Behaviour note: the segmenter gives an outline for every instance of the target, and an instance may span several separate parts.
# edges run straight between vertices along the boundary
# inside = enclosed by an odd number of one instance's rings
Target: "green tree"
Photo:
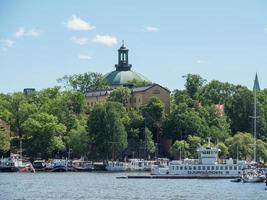
[[[171,149],[171,156],[176,159],[180,159],[180,156],[182,159],[182,157],[186,158],[188,156],[189,144],[184,140],[176,140],[172,146]]]
[[[267,160],[267,143],[259,139],[257,141],[257,149],[256,147],[257,153],[257,160],[259,161],[263,161],[264,164]]]
[[[159,142],[160,134],[161,134],[160,131],[164,117],[164,107],[162,101],[157,97],[153,97],[155,96],[151,97],[148,103],[141,109],[143,117],[144,117],[146,125],[153,133],[153,137],[155,142]]]
[[[220,104],[222,103],[228,105],[229,101],[230,101],[232,96],[234,95],[236,91],[236,87],[232,84],[228,83],[223,83],[217,80],[214,80],[210,82],[203,87],[201,93],[201,101],[205,104]]]
[[[224,159],[228,158],[229,154],[229,152],[228,147],[223,143],[221,142],[217,144],[217,146],[220,150],[219,155],[219,157]]]
[[[90,138],[88,137],[88,133],[85,127],[83,126],[79,126],[75,129],[71,129],[69,135],[70,135],[69,138],[70,142],[69,143],[69,147],[70,149],[71,147],[73,156],[79,157],[82,156],[87,156],[87,155],[89,152],[89,148]]]
[[[253,95],[251,91],[248,88],[244,87],[239,87],[236,92],[232,97],[232,99],[230,104],[226,106],[225,110],[231,121],[231,129],[233,133],[235,133],[239,131],[244,132],[250,132],[252,127],[252,121],[250,117],[251,116],[253,115]]]
[[[41,156],[43,158],[52,157],[52,153],[58,151],[62,151],[65,149],[65,145],[63,141],[63,138],[66,131],[66,127],[62,124],[58,122],[57,118],[53,116],[46,113],[36,113],[29,118],[22,124],[22,128],[25,134],[23,138],[25,144],[27,155],[28,155],[34,158]]]
[[[95,106],[90,114],[88,122],[89,131],[90,137],[92,140],[92,148],[95,154],[95,157],[98,158],[107,159],[113,157],[113,152],[117,155],[127,148],[127,132],[125,131],[124,120],[122,116],[125,116],[126,110],[122,108],[121,104],[114,102],[108,102],[105,104],[100,104]]]
[[[144,139],[145,149],[149,156],[150,155],[154,153],[155,153],[156,147],[155,149],[155,144],[152,137],[153,137],[152,133],[151,132],[148,128],[145,128],[144,131]]]
[[[0,151],[6,152],[10,150],[10,132],[5,128],[0,126]]]
[[[185,87],[187,92],[192,99],[198,99],[199,93],[206,81],[206,80],[201,77],[200,75],[192,74],[188,74],[185,76],[186,80]]]
[[[129,88],[125,87],[121,87],[123,86],[119,87],[118,87],[112,91],[108,97],[108,101],[118,102],[122,104],[125,108],[127,106],[129,98],[131,97],[131,92]]]
[[[226,145],[228,146],[229,152],[230,157],[235,158],[237,157],[237,152],[239,155],[239,159],[247,160],[248,159],[252,159],[253,157],[254,141],[252,135],[249,133],[241,132],[239,132],[232,137],[231,137],[226,140]]]
[[[103,75],[98,73],[93,72],[89,72],[87,73],[80,74],[76,74],[69,76],[65,75],[65,76],[59,79],[58,78],[58,82],[63,84],[66,89],[70,89],[84,93],[94,90],[101,90],[109,88],[108,84],[105,79]]]
[[[193,136],[189,135],[187,140],[188,146],[189,144],[189,149],[190,157],[193,158],[197,158],[198,154],[197,153],[197,148],[199,148],[202,142],[202,139],[201,138],[197,136]]]

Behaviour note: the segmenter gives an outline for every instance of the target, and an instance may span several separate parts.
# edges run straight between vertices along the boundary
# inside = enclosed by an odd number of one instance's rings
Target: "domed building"
[[[137,109],[149,102],[151,97],[154,96],[158,97],[163,103],[165,112],[169,114],[170,108],[170,91],[164,87],[158,84],[150,82],[146,77],[139,73],[135,72],[131,70],[132,65],[128,63],[128,54],[129,50],[123,44],[118,50],[118,64],[115,65],[116,70],[112,71],[113,72],[108,73],[104,76],[108,83],[112,89],[109,90],[93,91],[86,93],[86,101],[89,106],[93,106],[98,103],[105,102],[107,98],[114,88],[121,86],[129,87],[131,91],[131,97],[129,98],[127,107]],[[135,85],[136,81],[138,83],[146,83],[141,87],[136,87]]]
[[[118,50],[118,64],[115,65],[116,70],[113,71],[109,73],[104,76],[110,86],[114,86],[125,85],[123,86],[130,85],[132,81],[143,82],[151,83],[148,79],[141,74],[131,70],[132,66],[128,61],[128,54],[129,50],[122,44],[122,45]]]

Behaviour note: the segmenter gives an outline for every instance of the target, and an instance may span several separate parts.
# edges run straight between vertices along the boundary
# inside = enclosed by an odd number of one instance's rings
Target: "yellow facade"
[[[164,109],[165,113],[169,113],[170,111],[170,91],[167,89],[157,84],[153,84],[148,86],[142,87],[132,88],[131,91],[131,96],[129,100],[128,101],[128,108],[131,108],[138,109],[142,106],[147,104],[149,101],[151,97],[155,96],[159,98],[163,103],[164,105]],[[98,103],[102,103],[106,101],[107,98],[111,91],[96,91],[94,92],[90,92],[86,94],[86,101],[88,106],[94,106]]]

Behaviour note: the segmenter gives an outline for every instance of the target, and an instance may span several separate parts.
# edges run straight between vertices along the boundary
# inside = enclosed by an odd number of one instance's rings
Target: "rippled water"
[[[192,199],[203,200],[209,199],[246,200],[267,199],[267,191],[264,183],[251,184],[247,183],[233,183],[228,180],[219,179],[217,180],[177,179],[173,180],[165,179],[116,179],[116,176],[122,176],[127,174],[109,173],[37,173],[33,174],[27,173],[0,173],[0,200],[25,200],[32,199],[36,200],[57,199],[97,199],[101,200],[116,199],[122,200],[133,199],[173,200]]]

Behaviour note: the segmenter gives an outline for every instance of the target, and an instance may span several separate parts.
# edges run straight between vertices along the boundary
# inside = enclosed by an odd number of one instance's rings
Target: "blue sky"
[[[261,0],[226,0],[222,1],[206,0],[167,0],[163,1],[147,0],[89,0],[45,0],[0,0],[0,67],[1,71],[0,86],[0,93],[6,93],[20,91],[27,87],[33,87],[39,90],[47,87],[51,87],[57,84],[56,80],[62,76],[92,71],[104,74],[114,70],[114,66],[117,62],[117,51],[123,39],[129,50],[129,61],[133,66],[133,70],[143,74],[152,81],[163,85],[172,90],[176,88],[183,89],[184,81],[182,76],[188,73],[199,74],[209,81],[215,79],[225,82],[245,85],[252,89],[255,72],[258,72],[261,88],[267,88],[267,18],[267,0]]]

